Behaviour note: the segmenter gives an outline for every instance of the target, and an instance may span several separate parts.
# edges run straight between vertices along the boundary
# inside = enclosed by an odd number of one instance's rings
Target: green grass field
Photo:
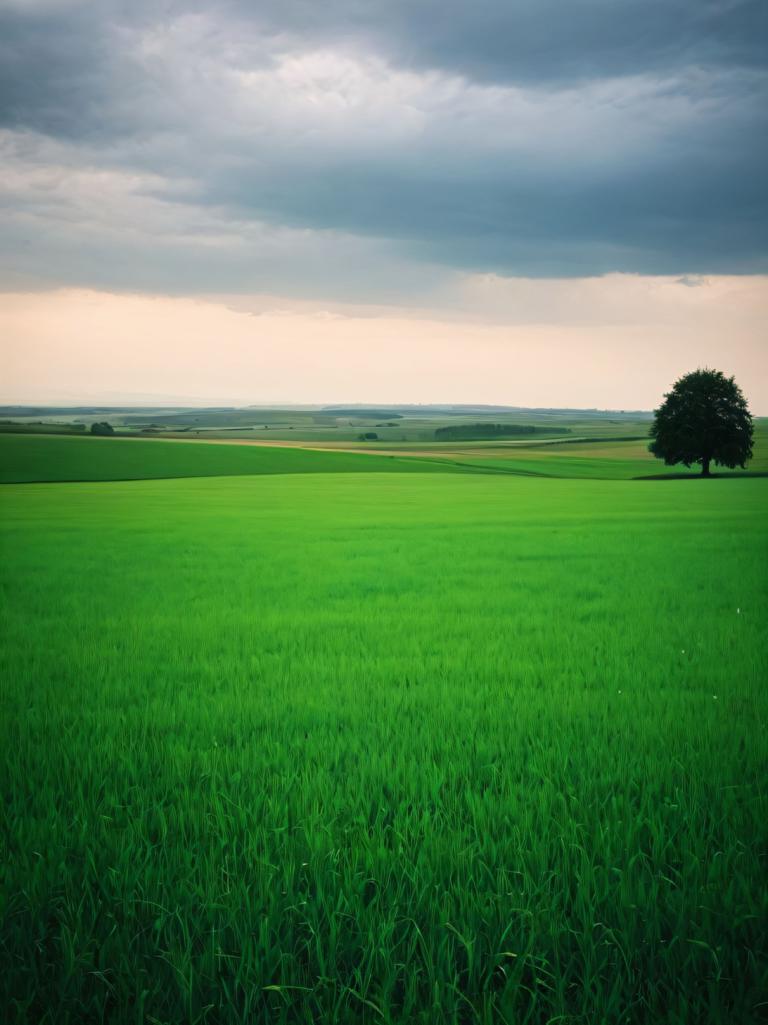
[[[547,476],[604,479],[630,479],[648,476],[676,476],[682,474],[697,474],[701,467],[668,466],[648,452],[648,439],[598,439],[582,442],[556,442],[516,447],[510,445],[495,451],[488,446],[481,450],[467,449],[454,457],[475,466],[502,469],[511,472],[524,472],[537,473]],[[755,427],[754,453],[745,470],[715,467],[714,473],[725,476],[768,475],[768,421],[758,420]]]
[[[119,480],[262,474],[373,472],[471,472],[471,467],[460,468],[450,462],[395,456],[376,457],[361,453],[339,452],[296,448],[193,442],[85,437],[42,437],[9,434],[0,436],[0,483]]]
[[[1,952],[0,1005],[7,1022],[211,1023],[573,1025],[755,1025],[766,1020],[768,889],[766,582],[768,480],[666,482],[535,479],[503,474],[263,473],[248,476],[4,486],[1,490],[3,579]],[[294,471],[300,456],[277,450],[200,446],[233,459],[275,458]],[[56,453],[121,446],[120,458],[144,443],[61,438]],[[196,447],[169,443],[173,460]]]
[[[358,452],[255,445],[125,438],[67,437],[0,434],[0,483],[151,479],[231,475],[344,472],[438,472],[499,474],[594,479],[631,479],[651,475],[675,476],[681,471],[695,474],[698,468],[668,467],[649,453],[647,440],[591,440],[587,442],[545,443],[492,442],[455,444],[449,443]],[[756,431],[754,458],[750,461],[746,475],[768,475],[768,431],[761,421]],[[715,474],[744,476],[745,471],[715,467]]]

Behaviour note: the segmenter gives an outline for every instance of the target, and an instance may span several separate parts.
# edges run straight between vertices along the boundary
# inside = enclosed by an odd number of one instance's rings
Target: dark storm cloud
[[[447,163],[423,166],[408,153],[391,163],[342,162],[331,171],[273,164],[260,181],[251,168],[225,170],[212,181],[209,197],[295,227],[330,228],[400,240],[412,255],[460,268],[529,276],[578,276],[622,271],[650,274],[739,273],[768,269],[766,254],[765,184],[760,169],[768,160],[766,140],[757,138],[747,157],[737,143],[743,124],[724,126],[715,138],[682,138],[670,151],[643,156],[619,169],[590,168],[577,174],[561,166],[545,168],[510,156],[485,167],[458,151]]]
[[[351,277],[358,295],[398,286],[392,258],[425,267],[537,276],[590,275],[618,270],[677,275],[768,271],[764,170],[768,153],[766,42],[768,3],[694,0],[552,0],[444,2],[265,0],[259,3],[83,2],[76,0],[0,1],[0,118],[12,180],[2,199],[25,264],[52,280],[72,281],[73,263],[63,267],[68,240],[83,281],[151,286],[160,223],[168,249],[162,287],[199,290],[228,278],[238,288],[274,287],[318,273],[317,240],[301,233],[322,232],[322,281]],[[265,259],[279,230],[286,230],[297,258]],[[355,257],[364,261],[349,274],[350,237],[371,240]],[[1,265],[13,266],[15,255],[6,249]]]
[[[474,81],[549,85],[648,73],[674,73],[682,67],[765,69],[768,63],[768,4],[761,0],[476,0],[330,0],[321,4],[311,0],[223,0],[202,3],[198,0],[98,0],[0,3],[0,117],[7,123],[24,124],[45,130],[88,128],[104,107],[107,92],[140,84],[140,98],[153,95],[153,82],[129,83],[131,61],[123,51],[134,33],[152,29],[167,30],[179,19],[212,16],[208,37],[213,47],[226,39],[230,59],[254,59],[255,53],[297,47],[368,45],[399,67],[434,69],[465,75]],[[102,124],[103,130],[122,131],[126,123]],[[261,41],[248,48],[247,40]]]
[[[0,11],[0,123],[7,127],[31,129],[35,131],[81,135],[90,131],[98,111],[102,108],[105,88],[110,78],[109,48],[105,28],[98,19],[83,18],[77,10],[26,9],[20,6]]]
[[[399,64],[455,71],[481,81],[549,82],[665,70],[687,64],[751,67],[765,66],[768,7],[762,0],[473,0],[388,0],[378,3],[338,0],[320,4],[310,0],[266,0],[257,5],[237,1],[226,6],[244,21],[256,20],[277,34],[287,33],[306,40],[362,39],[373,43]]]

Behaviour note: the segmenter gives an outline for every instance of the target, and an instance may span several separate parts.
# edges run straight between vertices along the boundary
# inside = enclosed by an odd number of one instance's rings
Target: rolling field
[[[351,452],[323,452],[310,449],[233,444],[128,439],[61,437],[41,437],[9,434],[0,437],[0,483],[119,480],[262,474],[373,472],[462,472],[450,462],[395,456],[374,458],[367,454]],[[471,472],[471,468],[464,467],[463,472]]]
[[[0,1002],[9,1023],[391,1023],[755,1025],[766,1020],[768,889],[766,582],[768,480],[649,482],[536,479],[499,474],[286,473],[173,480],[9,485],[2,488],[3,627]],[[284,450],[200,446],[246,457],[298,460]],[[142,442],[85,441],[81,444],[138,449]]]
[[[511,472],[535,472],[548,476],[603,479],[630,479],[651,476],[675,476],[700,473],[700,467],[694,465],[689,469],[682,465],[667,466],[648,451],[648,438],[627,440],[615,439],[598,439],[586,441],[556,442],[516,447],[511,445],[495,452],[491,449],[457,452],[456,457],[474,466],[501,469]],[[716,466],[713,472],[723,476],[768,475],[768,421],[756,420],[753,458],[748,462],[746,470]]]
[[[280,440],[295,443],[348,445],[359,443],[361,432],[374,431],[385,445],[428,444],[435,441],[435,431],[441,428],[482,423],[488,424],[525,425],[547,433],[596,437],[607,435],[634,436],[647,433],[650,420],[649,413],[609,413],[597,410],[529,410],[500,407],[416,407],[393,409],[350,408],[270,409],[257,407],[180,409],[58,408],[0,406],[0,419],[9,431],[37,431],[41,428],[83,430],[93,421],[109,420],[119,431],[139,436],[144,432],[167,437],[232,440]]]
[[[595,479],[632,479],[650,476],[664,476],[697,475],[700,467],[667,466],[648,451],[649,437],[591,436],[585,435],[564,440],[550,439],[527,441],[488,441],[457,443],[439,442],[408,444],[366,443],[348,444],[344,447],[402,455],[418,455],[422,457],[452,460],[465,466],[520,474]],[[753,458],[749,462],[746,469],[718,467],[713,471],[716,475],[768,475],[768,420],[758,417],[755,421]],[[571,429],[578,432],[581,428],[576,422]]]
[[[379,472],[435,472],[501,474],[587,479],[632,479],[651,475],[675,477],[682,472],[696,475],[697,467],[667,466],[648,452],[648,440],[597,439],[580,442],[503,442],[456,444],[447,443],[393,448],[358,445],[363,451],[340,450],[327,443],[325,448],[300,448],[280,444],[230,440],[210,442],[127,438],[66,437],[8,434],[0,436],[0,483],[149,479],[252,474]],[[766,423],[759,420],[755,434],[754,456],[746,471],[715,467],[716,475],[737,476],[768,475],[768,431]]]

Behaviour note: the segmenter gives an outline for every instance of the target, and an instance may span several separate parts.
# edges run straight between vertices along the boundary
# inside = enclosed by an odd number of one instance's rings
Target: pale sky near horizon
[[[764,177],[768,144],[767,6],[757,0],[508,0],[331,1],[319,6],[296,0],[162,0],[0,0],[0,403],[153,402],[226,403],[433,402],[650,409],[682,372],[709,365],[735,375],[756,414],[768,415],[768,239]]]

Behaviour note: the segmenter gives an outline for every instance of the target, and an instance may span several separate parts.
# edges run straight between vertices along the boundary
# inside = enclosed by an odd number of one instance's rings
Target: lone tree
[[[700,463],[703,477],[709,477],[711,462],[731,468],[744,467],[752,454],[753,423],[746,401],[733,377],[727,378],[722,372],[705,368],[686,374],[678,380],[654,414],[654,421],[650,432],[653,440],[648,449],[658,458],[662,458],[667,465],[682,463],[687,467]]]

